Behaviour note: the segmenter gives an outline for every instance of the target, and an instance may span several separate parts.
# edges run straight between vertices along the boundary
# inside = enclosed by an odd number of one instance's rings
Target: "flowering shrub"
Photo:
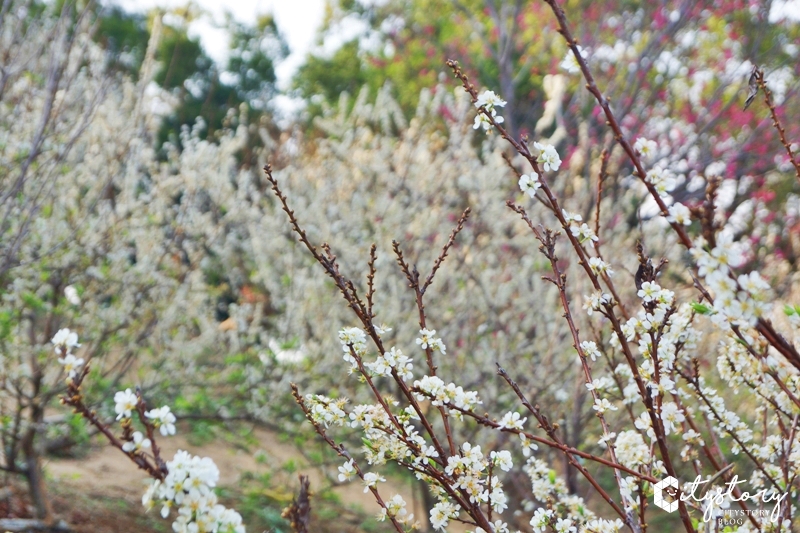
[[[783,531],[791,530],[798,469],[796,443],[800,354],[795,346],[796,328],[778,332],[769,283],[756,271],[741,272],[749,248],[715,217],[717,180],[708,180],[705,204],[690,209],[671,196],[677,180],[669,167],[651,163],[660,145],[642,137],[632,144],[593,79],[584,53],[571,36],[563,10],[549,1],[573,57],[633,169],[633,177],[649,196],[663,222],[651,220],[663,230],[670,229],[689,253],[680,258],[690,276],[668,268],[666,259],[655,265],[642,244],[637,245],[638,266],[628,289],[614,283],[612,258],[602,252],[601,205],[608,153],[602,153],[594,227],[564,209],[546,174],[559,170],[561,160],[553,145],[512,138],[502,127],[501,100],[490,91],[479,94],[455,62],[448,62],[479,112],[474,127],[498,132],[529,167],[525,175],[512,164],[520,189],[550,212],[569,244],[558,253],[557,232],[533,223],[526,207],[509,200],[506,205],[529,227],[553,273],[545,279],[555,287],[583,380],[597,420],[597,453],[565,444],[562,427],[526,395],[504,367],[497,370],[537,426],[526,429],[527,418],[514,409],[498,418],[479,412],[480,394],[439,377],[437,364],[447,353],[444,340],[435,336],[424,297],[471,213],[465,210],[426,277],[409,264],[399,243],[393,242],[393,254],[416,302],[420,328],[416,342],[423,365],[402,350],[412,342],[400,336],[392,345],[391,328],[376,322],[376,247],[371,248],[365,290],[345,275],[331,245],[313,246],[268,165],[264,171],[298,238],[334,283],[358,324],[338,332],[347,368],[372,395],[372,402],[348,406],[348,400],[317,394],[302,395],[293,385],[294,397],[317,432],[346,462],[339,468],[341,481],[358,476],[382,508],[379,516],[400,532],[417,527],[396,496],[387,501],[380,492],[380,466],[393,461],[425,483],[435,499],[429,518],[434,529],[445,529],[453,519],[465,522],[482,532],[504,532],[521,526],[520,514],[501,516],[510,505],[501,473],[513,470],[514,455],[522,455],[531,488],[528,498],[514,507],[530,516],[524,520],[534,531],[581,532],[643,531],[648,525],[650,494],[661,507],[661,480],[697,475],[674,504],[683,528],[691,532],[699,526],[689,513],[696,509],[705,521],[724,517],[723,508],[740,505],[743,519],[733,523],[736,531]],[[541,445],[558,450],[591,487],[609,515],[594,514],[586,500],[576,495],[537,452]],[[575,254],[591,293],[582,295],[586,318],[576,315],[571,301],[577,297],[557,253]],[[455,426],[469,421],[521,439],[519,447],[491,436],[487,445],[457,438]],[[359,429],[368,471],[330,432],[336,426]],[[752,493],[738,486],[745,481],[758,492],[760,509],[777,503],[763,515],[747,512]],[[751,406],[745,411],[730,408],[717,387],[724,384],[741,397],[736,403]],[[753,72],[775,119],[763,72]],[[708,371],[708,350],[717,343],[716,376]],[[601,480],[602,468],[613,472],[613,488]],[[694,294],[677,285],[685,278],[693,279]],[[752,406],[764,422],[763,428],[753,428]],[[695,497],[696,488],[706,483],[711,496]],[[726,483],[728,490],[710,488],[718,477]],[[731,470],[735,465],[747,473],[743,482]],[[793,148],[784,140],[787,155],[794,160]],[[684,297],[663,285],[670,280]],[[592,341],[580,334],[585,322]],[[730,438],[730,448],[718,443]],[[796,315],[791,305],[785,314]]]
[[[679,125],[659,116],[640,128],[617,116],[589,71],[606,63],[600,50],[576,45],[557,6],[557,19],[570,46],[546,106],[556,133],[530,143],[503,130],[509,106],[493,91],[478,92],[453,63],[466,91],[439,85],[422,93],[416,114],[409,121],[385,87],[372,102],[366,93],[316,121],[327,138],[306,140],[298,133],[276,146],[267,132],[232,112],[216,138],[202,140],[203,122],[183,132],[182,151],[168,145],[162,161],[151,147],[159,99],[147,91],[149,57],[138,84],[105,74],[102,54],[80,25],[63,66],[70,82],[60,92],[46,83],[50,65],[39,49],[21,54],[34,62],[9,72],[2,116],[10,141],[0,146],[6,173],[1,184],[23,183],[21,193],[2,197],[0,290],[7,312],[0,313],[0,418],[2,468],[42,483],[41,455],[69,424],[44,414],[60,396],[155,480],[142,502],[171,516],[177,530],[240,530],[239,516],[219,505],[213,493],[219,474],[208,461],[181,452],[171,462],[160,458],[155,437],[175,434],[176,414],[167,406],[149,409],[142,397],[187,396],[199,388],[210,391],[215,415],[241,410],[260,420],[294,426],[285,393],[295,381],[295,398],[315,429],[343,459],[330,477],[343,483],[357,478],[380,505],[379,518],[402,530],[427,522],[440,530],[459,520],[487,532],[512,529],[546,531],[641,531],[662,512],[649,504],[662,477],[717,476],[717,484],[745,476],[748,490],[762,490],[782,497],[777,520],[749,515],[739,531],[780,529],[793,519],[796,461],[798,295],[792,232],[800,214],[795,177],[796,155],[767,86],[774,78],[754,69],[748,87],[752,111],[778,123],[780,164],[762,178],[783,188],[777,199],[753,194],[747,177],[716,172],[741,145],[732,142],[718,161],[682,154],[683,145],[711,141],[684,119]],[[557,108],[580,70],[617,142],[603,150],[581,134],[587,124],[560,127]],[[402,496],[384,497],[389,462],[401,465],[423,486],[427,516],[414,515]],[[253,135],[275,150],[266,179],[237,160]],[[720,511],[717,503],[686,501],[676,508],[684,529]],[[38,151],[27,152],[49,104],[63,102]],[[44,20],[19,47],[48,41],[47,54],[61,48],[40,36],[58,25]],[[289,211],[303,251],[287,235],[281,209]],[[29,173],[14,163],[34,154],[38,172]],[[366,288],[343,273],[359,270],[367,264]],[[141,389],[116,390],[135,373]],[[15,36],[15,17],[7,17],[2,30]],[[336,308],[331,282],[348,305]],[[398,265],[401,282],[386,273],[393,262]],[[776,243],[782,253],[767,253],[762,243]],[[332,247],[314,248],[312,240],[332,242]],[[735,485],[730,494],[740,500],[745,490]],[[288,194],[304,225],[290,213]],[[531,253],[532,235],[543,254]],[[122,437],[109,429],[116,417]]]

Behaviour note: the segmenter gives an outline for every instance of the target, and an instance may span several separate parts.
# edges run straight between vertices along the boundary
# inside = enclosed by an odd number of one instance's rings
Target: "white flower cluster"
[[[412,373],[413,367],[412,360],[401,352],[402,351],[392,346],[391,350],[378,357],[374,363],[365,363],[364,366],[371,370],[377,376],[389,376],[393,369],[397,372],[398,376],[405,380],[410,380],[414,378]]]
[[[592,271],[597,275],[604,275],[613,276],[614,271],[605,261],[598,257],[593,257],[589,259],[589,265]]]
[[[199,458],[179,449],[171,461],[167,462],[168,474],[163,482],[157,480],[152,483],[142,498],[143,505],[149,509],[161,504],[161,517],[168,518],[172,507],[178,508],[178,515],[173,524],[173,530],[177,533],[244,533],[245,529],[240,514],[218,503],[216,495],[213,490],[219,479],[219,470],[210,458]]]
[[[670,171],[659,166],[655,166],[646,173],[645,180],[648,183],[652,184],[659,196],[664,197],[676,187],[676,179]]]
[[[507,412],[503,417],[499,423],[499,429],[514,429],[521,430],[523,429],[523,425],[528,418],[521,418],[519,413],[515,412]]]
[[[716,389],[706,386],[704,378],[699,378],[699,388],[696,392],[701,393],[704,399],[704,403],[700,405],[699,410],[708,416],[710,420],[714,421],[717,430],[721,434],[726,434],[734,437],[734,442],[731,443],[731,451],[735,454],[739,454],[742,450],[741,446],[749,443],[753,441],[754,434],[752,429],[734,412],[727,409],[724,399],[719,395]]]
[[[570,74],[575,74],[580,72],[580,66],[576,57],[572,49],[569,49],[560,64],[560,66]],[[582,59],[586,59],[588,56],[588,50],[577,44],[578,51]]]
[[[378,516],[378,521],[384,521],[387,516],[394,518],[399,524],[408,524],[411,529],[419,529],[419,524],[414,522],[414,514],[409,514],[406,508],[407,504],[400,494],[395,494],[393,497],[385,502],[386,507],[382,508]]]
[[[772,305],[770,301],[770,286],[755,270],[747,274],[743,274],[734,279],[729,268],[739,266],[743,259],[742,245],[733,241],[730,234],[724,233],[719,236],[715,247],[710,252],[705,250],[703,241],[699,241],[691,251],[698,267],[698,273],[713,292],[714,299],[711,319],[720,326],[730,324],[742,327],[754,326],[759,317],[770,312]]]
[[[219,479],[219,471],[213,460],[207,457],[199,458],[179,449],[172,460],[166,463],[168,474],[163,481],[155,480],[149,487],[142,498],[142,503],[148,510],[158,504],[162,505],[161,514],[165,519],[169,516],[171,508],[176,507],[179,513],[173,524],[173,530],[177,533],[244,533],[241,516],[235,511],[218,504],[216,494],[212,491]],[[176,418],[167,405],[144,412],[145,417],[163,436],[174,435]],[[116,393],[114,397],[117,419],[131,419],[139,404],[139,398],[130,388]],[[123,443],[122,450],[130,454],[142,454],[153,445],[139,430],[131,434],[131,439]]]
[[[534,170],[529,174],[522,174],[518,182],[520,189],[523,193],[528,194],[531,198],[535,197],[536,193],[541,187],[539,176]]]
[[[642,157],[648,160],[652,160],[656,156],[658,149],[658,144],[654,141],[650,140],[640,137],[635,141],[634,148]]]
[[[581,215],[576,213],[572,213],[562,209],[562,214],[570,232],[581,244],[588,242],[593,245],[598,241],[598,237],[588,224],[584,223]],[[594,263],[595,267],[601,267],[605,270],[605,263],[595,257],[596,261]]]
[[[423,401],[432,398],[432,404],[436,406],[444,406],[448,405],[467,410],[471,410],[476,406],[483,403],[479,398],[477,391],[465,391],[461,386],[457,386],[453,383],[445,384],[443,380],[436,376],[425,376],[420,380],[414,381],[414,388],[424,393],[418,395],[418,400]],[[452,414],[458,418],[461,415],[456,411]]]
[[[352,354],[350,349],[359,357],[363,358],[367,352],[367,340],[366,333],[362,330],[356,327],[344,328],[339,331],[339,339],[344,353],[343,357],[345,361],[351,364],[350,373],[358,371],[358,363]]]
[[[588,296],[584,296],[584,302],[583,309],[587,310],[587,315],[591,316],[595,311],[599,311],[604,305],[612,302],[613,298],[610,294],[597,291]]]
[[[337,426],[341,426],[345,424],[348,418],[347,413],[342,409],[347,402],[347,398],[342,398],[335,400],[322,395],[306,395],[305,400],[309,406],[312,420],[327,427],[332,425]]]
[[[673,307],[674,293],[668,289],[664,289],[655,282],[644,281],[637,293],[645,306],[636,316],[630,318],[621,328],[628,341],[632,341],[639,336],[643,337],[648,333],[654,332],[664,323],[668,311]],[[639,346],[643,353],[650,354],[650,349],[643,344]]]
[[[537,459],[529,459],[525,467],[526,472],[532,481],[532,490],[534,498],[539,501],[547,503],[547,507],[539,507],[535,509],[529,524],[535,533],[546,533],[550,531],[569,533],[592,531],[586,528],[591,525],[596,526],[607,527],[604,520],[599,519],[587,508],[583,499],[578,496],[570,495],[565,483],[546,463]]]
[[[488,460],[482,452],[480,446],[474,446],[467,442],[461,445],[461,455],[455,455],[448,457],[445,473],[455,480],[453,486],[464,490],[468,494],[470,503],[490,503],[495,512],[502,513],[507,507],[508,500],[502,488],[502,484],[497,476],[489,477],[487,471],[490,461],[505,469],[510,470],[513,465],[510,454],[506,452],[493,452]],[[444,501],[440,496],[440,502]]]
[[[365,445],[363,450],[368,463],[372,465],[381,465],[390,460],[399,461],[406,461],[416,466],[426,463],[433,458],[439,457],[439,452],[424,439],[411,422],[419,418],[413,408],[408,407],[393,419],[381,405],[371,405],[367,404],[355,406],[349,416],[351,428],[360,428],[364,431]],[[394,400],[386,400],[395,405]]]
[[[648,171],[645,176],[645,181],[653,185],[658,195],[665,200],[670,200],[669,193],[674,189],[677,184],[677,179],[671,171],[660,166],[656,165]],[[679,202],[674,202],[668,208],[668,213],[666,216],[667,222],[686,226],[691,225],[691,213],[688,207]],[[639,137],[634,144],[634,148],[642,157],[646,161],[653,161],[658,154],[658,144],[654,141]]]
[[[691,213],[689,208],[679,202],[676,202],[668,208],[669,213],[667,220],[671,223],[675,223],[686,226],[691,225]]]
[[[430,511],[430,523],[433,528],[439,530],[445,530],[450,520],[458,517],[460,510],[460,506],[449,501],[445,500],[439,500]]]
[[[122,450],[128,453],[134,453],[134,454],[143,452],[143,450],[151,447],[151,442],[149,438],[144,437],[143,433],[139,431],[135,431],[132,436],[133,441],[128,441],[123,444]]]
[[[534,148],[532,152],[537,158],[537,162],[543,165],[544,171],[558,171],[562,162],[558,153],[553,145],[549,144],[543,144],[538,142],[534,142]]]
[[[532,154],[536,156],[536,161],[543,166],[544,171],[556,171],[560,168],[561,160],[559,155],[554,146],[549,144],[545,145],[534,141]],[[532,170],[529,174],[524,174],[520,176],[518,183],[520,189],[523,193],[528,194],[531,198],[535,197],[536,193],[542,186],[539,174]]]
[[[170,407],[165,405],[159,408],[153,409],[145,413],[145,416],[151,420],[153,425],[158,429],[163,436],[175,435],[176,429],[175,425],[176,419],[175,415],[171,412]]]
[[[62,355],[58,360],[67,376],[68,382],[75,378],[79,369],[83,366],[85,362],[83,358],[79,358],[71,353],[71,349],[82,346],[78,342],[78,338],[77,334],[69,329],[65,328],[59,330],[53,337],[51,341],[55,348],[56,352]]]
[[[507,102],[503,100],[492,91],[487,90],[479,95],[474,105],[478,109],[482,108],[491,115],[495,122],[499,124],[504,122],[504,118],[497,114],[496,107],[504,107]],[[474,121],[473,128],[476,129],[482,128],[488,133],[492,125],[489,117],[479,111]]]
[[[416,344],[420,346],[422,349],[426,349],[430,348],[443,354],[446,354],[446,346],[440,338],[435,337],[436,330],[431,330],[423,329],[419,331],[420,337],[416,339]]]

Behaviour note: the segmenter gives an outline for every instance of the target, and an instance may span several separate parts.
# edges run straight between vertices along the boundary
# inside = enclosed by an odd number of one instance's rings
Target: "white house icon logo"
[[[657,506],[670,513],[678,509],[679,501],[678,494],[679,484],[677,479],[671,476],[668,476],[654,486],[654,504]],[[672,501],[667,501],[666,496],[671,496]],[[675,490],[664,490],[671,488]]]

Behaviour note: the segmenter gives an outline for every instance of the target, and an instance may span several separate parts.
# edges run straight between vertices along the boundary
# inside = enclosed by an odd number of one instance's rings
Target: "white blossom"
[[[507,412],[503,417],[499,423],[499,429],[517,429],[521,430],[525,421],[528,419],[526,418],[520,418],[520,414],[516,412]]]
[[[575,74],[580,72],[580,66],[576,58],[572,49],[570,48],[567,52],[563,60],[561,61],[560,66],[570,74]],[[588,58],[588,51],[579,45],[576,45],[579,53],[583,59]]]
[[[542,164],[545,171],[549,171],[551,170],[556,171],[560,168],[561,160],[554,146],[549,144],[545,145],[535,142],[534,145],[534,150],[538,152],[537,161]]]
[[[123,451],[130,453],[137,453],[142,451],[142,449],[149,448],[151,447],[151,443],[150,439],[144,437],[142,432],[137,431],[133,433],[132,438],[134,440],[125,442],[122,447]]]
[[[519,182],[519,187],[522,192],[527,194],[533,198],[540,187],[541,189],[541,184],[539,179],[539,175],[533,171],[529,174],[524,174],[520,177]]]
[[[55,346],[56,352],[57,352],[64,348],[68,353],[73,348],[82,346],[78,342],[78,338],[77,333],[71,331],[70,329],[65,328],[60,330],[52,337],[51,343]]]
[[[691,225],[691,214],[689,208],[678,202],[677,202],[668,208],[669,214],[667,218],[668,222],[684,225]]]
[[[58,358],[58,362],[64,367],[64,371],[67,373],[68,379],[72,379],[76,377],[78,370],[82,367],[85,362],[83,358],[76,358],[72,353],[67,353],[64,357]]]
[[[116,392],[114,397],[115,405],[115,411],[117,414],[117,420],[124,418],[130,418],[138,403],[137,395],[130,390],[132,389],[127,389],[124,391],[120,391]]]
[[[337,469],[339,470],[338,479],[341,482],[349,481],[355,473],[354,464],[353,459],[350,459]]]
[[[71,304],[77,306],[81,304],[81,300],[75,287],[71,285],[69,285],[64,288],[64,294],[67,301]]]
[[[162,406],[162,407],[150,410],[145,413],[145,416],[153,421],[154,426],[160,430],[160,432],[163,436],[174,435],[176,432],[175,424],[176,418],[170,410],[169,406]]]
[[[634,149],[641,154],[641,156],[647,160],[651,160],[656,154],[658,147],[657,142],[640,137],[635,140]]]

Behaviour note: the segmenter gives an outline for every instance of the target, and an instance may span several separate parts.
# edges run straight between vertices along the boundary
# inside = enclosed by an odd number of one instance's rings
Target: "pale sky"
[[[207,53],[218,62],[226,59],[227,43],[225,32],[214,25],[224,21],[224,13],[229,10],[238,21],[254,23],[259,14],[272,13],[290,48],[290,56],[276,67],[276,72],[280,87],[285,88],[292,75],[301,64],[314,43],[317,30],[321,26],[324,13],[324,0],[234,0],[226,2],[218,0],[195,0],[194,3],[210,14],[192,23],[189,29],[190,35],[199,37]],[[142,12],[154,7],[181,7],[187,5],[187,0],[109,0],[110,4],[118,5],[131,12]]]

